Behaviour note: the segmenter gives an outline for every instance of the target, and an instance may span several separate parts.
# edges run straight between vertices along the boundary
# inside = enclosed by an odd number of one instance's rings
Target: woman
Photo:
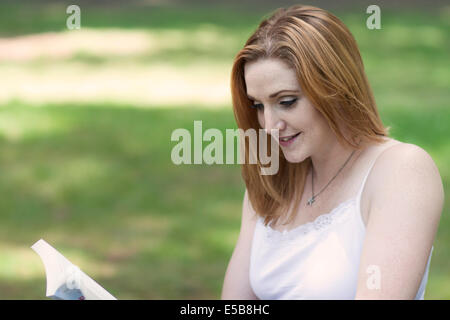
[[[242,174],[246,184],[240,234],[226,272],[221,299],[423,299],[434,240],[444,202],[443,186],[437,167],[429,155],[420,147],[388,138],[388,128],[383,127],[364,69],[357,45],[350,32],[338,18],[324,10],[309,6],[296,6],[278,9],[270,18],[263,21],[235,58],[231,83],[234,112],[239,128],[246,130],[263,128],[268,133],[279,130],[280,168],[276,175],[260,175],[260,165],[242,164]]]

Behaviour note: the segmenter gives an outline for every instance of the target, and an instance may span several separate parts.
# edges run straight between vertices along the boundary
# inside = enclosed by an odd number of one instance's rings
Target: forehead
[[[300,86],[298,82],[295,70],[291,68],[284,61],[277,59],[261,59],[254,62],[249,62],[244,65],[244,76],[247,89],[247,94],[252,96],[261,98],[268,96],[272,93],[283,89],[296,90],[300,90]]]

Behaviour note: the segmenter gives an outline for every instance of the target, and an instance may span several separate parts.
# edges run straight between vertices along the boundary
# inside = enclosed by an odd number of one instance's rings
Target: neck
[[[329,144],[323,144],[321,150],[317,150],[316,154],[311,155],[312,165],[312,171],[314,179],[314,193],[318,192],[329,183],[342,167],[354,150],[354,149],[346,147],[336,141]],[[333,183],[348,170],[351,166],[359,151],[356,151],[352,158],[347,163],[336,178],[331,182]]]

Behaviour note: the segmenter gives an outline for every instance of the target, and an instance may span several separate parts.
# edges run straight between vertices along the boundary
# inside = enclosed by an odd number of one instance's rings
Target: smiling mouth
[[[291,140],[298,136],[301,132],[300,132],[296,134],[288,137],[279,138],[280,141],[286,142]]]

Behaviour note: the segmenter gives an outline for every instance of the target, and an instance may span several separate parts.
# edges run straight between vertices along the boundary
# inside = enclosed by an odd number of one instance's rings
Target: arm
[[[249,273],[250,255],[253,235],[257,217],[256,214],[251,206],[246,189],[244,196],[241,226],[239,237],[228,266],[225,276],[222,290],[221,299],[226,300],[232,299],[241,300],[256,300],[258,299],[251,288],[249,280]]]
[[[355,299],[414,299],[419,288],[438,226],[444,202],[444,194],[442,182],[437,168],[431,157],[422,149],[412,144],[404,144],[391,148],[382,154],[373,169],[374,185],[379,186],[373,194],[370,204],[369,219],[366,231],[366,236],[361,255],[357,290]],[[379,289],[370,288],[367,284],[368,279],[371,275],[369,271],[374,266],[379,271],[380,285]]]

